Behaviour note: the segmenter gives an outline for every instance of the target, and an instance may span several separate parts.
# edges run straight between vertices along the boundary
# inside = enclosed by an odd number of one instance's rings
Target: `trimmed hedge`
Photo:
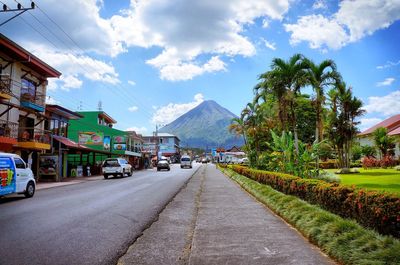
[[[311,203],[319,205],[325,209],[346,218],[354,219],[363,226],[372,228],[383,234],[391,235],[400,238],[400,197],[395,195],[372,191],[367,191],[346,186],[335,183],[328,183],[324,181],[313,179],[304,179],[294,176],[286,174],[252,169],[245,167],[234,165],[229,167],[238,173],[256,181],[260,183],[269,185],[273,188],[286,194],[293,195]]]

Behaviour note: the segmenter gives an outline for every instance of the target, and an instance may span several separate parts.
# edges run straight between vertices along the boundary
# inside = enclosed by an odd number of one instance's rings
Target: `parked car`
[[[243,157],[245,158],[242,158],[240,162],[241,162],[242,165],[248,165],[249,163],[249,161],[247,157]]]
[[[204,163],[208,163],[208,162],[207,158],[202,158],[201,162]]]
[[[157,171],[160,171],[161,169],[165,169],[169,171],[170,170],[170,166],[168,161],[166,160],[159,160],[157,164]]]
[[[192,161],[190,157],[191,156],[184,155],[181,157],[180,166],[182,168],[187,167],[192,168]]]
[[[9,153],[0,153],[0,196],[14,193],[23,194],[28,198],[32,197],[35,192],[36,184],[33,173],[21,157],[15,154]]]
[[[130,176],[132,175],[132,167],[125,159],[121,158],[108,158],[103,162],[102,169],[103,175],[106,180],[110,175],[124,177],[125,175]]]

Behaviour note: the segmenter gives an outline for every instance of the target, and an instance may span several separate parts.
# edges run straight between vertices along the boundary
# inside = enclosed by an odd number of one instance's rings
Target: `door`
[[[26,164],[25,163],[22,159],[18,158],[14,158],[15,165],[16,169],[16,192],[22,192],[25,190],[27,182],[29,178],[29,172],[26,168]]]

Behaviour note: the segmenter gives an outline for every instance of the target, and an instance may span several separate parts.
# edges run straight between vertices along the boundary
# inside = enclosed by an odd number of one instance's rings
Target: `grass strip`
[[[324,252],[334,259],[344,264],[356,264],[363,265],[370,264],[379,265],[400,264],[400,240],[394,238],[390,236],[383,236],[372,230],[367,229],[361,226],[354,221],[348,220],[306,202],[294,196],[286,195],[273,189],[267,185],[261,184],[237,173],[230,169],[224,168],[220,168],[224,173],[234,180],[248,192],[292,225],[313,243],[320,247]]]

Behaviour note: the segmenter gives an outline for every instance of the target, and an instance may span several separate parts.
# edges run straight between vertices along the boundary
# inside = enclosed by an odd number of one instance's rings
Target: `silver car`
[[[130,176],[132,175],[132,167],[125,159],[121,158],[108,158],[103,162],[102,169],[103,175],[106,180],[110,175],[124,177],[125,175]]]

